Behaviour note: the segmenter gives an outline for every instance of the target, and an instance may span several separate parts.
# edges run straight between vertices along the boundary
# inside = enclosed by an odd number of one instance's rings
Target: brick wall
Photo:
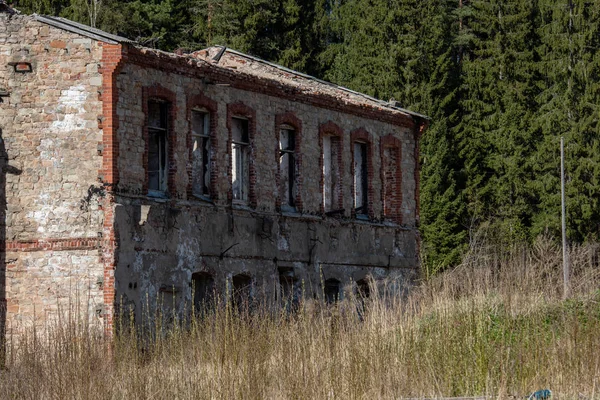
[[[31,17],[0,14],[0,85],[11,93],[0,102],[0,126],[5,164],[0,194],[6,208],[1,227],[3,243],[0,273],[0,297],[6,298],[8,331],[36,321],[42,324],[60,311],[78,311],[93,322],[102,323],[95,311],[102,312],[104,279],[101,255],[104,245],[104,221],[107,204],[106,191],[97,176],[102,167],[102,132],[98,125],[103,113],[101,95],[103,91],[101,69],[102,48],[95,41],[33,21]],[[32,63],[33,73],[16,73],[9,62],[24,61]]]

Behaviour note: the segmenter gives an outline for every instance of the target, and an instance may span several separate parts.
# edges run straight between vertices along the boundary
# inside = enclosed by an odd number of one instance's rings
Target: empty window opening
[[[210,114],[204,111],[194,110],[192,112],[192,186],[193,194],[199,196],[210,197],[211,169],[210,165],[211,153],[210,126]]]
[[[362,279],[358,281],[357,282],[357,295],[359,299],[360,300],[364,300],[369,298],[370,296],[370,287],[369,283],[367,279]]]
[[[167,190],[168,170],[168,113],[169,107],[168,103],[152,100],[148,102],[148,185],[149,193],[158,192],[164,192]]]
[[[232,277],[232,297],[233,307],[240,312],[246,311],[250,310],[251,302],[251,289],[252,281],[249,275],[239,274]]]
[[[368,204],[368,179],[367,156],[368,158],[367,150],[368,144],[361,142],[355,142],[353,151],[354,173],[354,205],[356,214],[367,214]]]
[[[296,171],[295,148],[295,131],[290,127],[284,127],[280,132],[280,158],[279,162],[280,182],[280,195],[282,207],[286,207],[291,208],[295,207],[296,189]]]
[[[232,118],[232,143],[231,147],[232,161],[232,180],[233,200],[240,202],[247,202],[249,190],[249,165],[250,159],[249,124],[249,120],[238,118]]]
[[[211,310],[214,305],[213,301],[214,299],[214,280],[212,276],[205,272],[200,272],[192,274],[192,289],[194,310],[196,314],[200,313],[204,313]]]
[[[337,302],[340,298],[340,281],[336,279],[329,279],[325,281],[325,286],[324,290],[325,300],[327,304],[333,304]]]
[[[299,286],[293,268],[283,267],[279,269],[280,293],[280,299],[281,303],[286,311],[290,312],[296,310],[299,303],[299,297],[300,293],[298,293]]]
[[[325,213],[326,212],[334,211],[340,209],[341,187],[341,172],[340,168],[341,150],[341,141],[339,137],[335,136],[323,136],[323,201]]]

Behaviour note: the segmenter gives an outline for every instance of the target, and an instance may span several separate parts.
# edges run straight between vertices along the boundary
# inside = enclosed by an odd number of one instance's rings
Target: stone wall
[[[301,283],[306,295],[320,297],[324,290],[322,281],[332,278],[347,286],[370,275],[377,279],[391,277],[407,284],[417,276],[419,266],[417,250],[418,234],[416,228],[415,129],[232,87],[228,85],[206,83],[213,79],[208,73],[205,79],[130,63],[122,67],[118,80],[119,151],[115,225],[118,243],[115,283],[118,304],[134,311],[138,320],[157,304],[167,304],[181,314],[192,303],[192,274],[200,271],[209,272],[221,294],[237,273],[252,277],[253,290],[275,298],[279,290],[280,270],[292,271],[295,281]],[[216,108],[211,117],[217,148],[212,167],[217,172],[213,197],[210,201],[194,197],[190,192],[189,110],[190,100],[199,96]],[[145,163],[147,159],[145,102],[153,96],[147,93],[156,93],[157,98],[170,102],[170,148],[169,187],[167,199],[147,197]],[[300,122],[301,188],[301,213],[283,212],[278,208],[278,123],[283,115],[291,115]],[[255,204],[235,205],[231,199],[230,123],[232,115],[251,116],[252,156],[254,166]],[[322,212],[322,175],[320,134],[324,127],[335,126],[342,134],[342,168],[343,214],[326,217]],[[353,191],[351,136],[369,140],[370,162],[369,180],[370,220],[356,219],[353,214]],[[388,143],[402,142],[398,161],[401,165],[395,185],[402,193],[392,197],[397,208],[389,220],[384,218],[380,140],[385,135]]]
[[[5,88],[9,95],[0,98],[0,127],[2,138],[2,175],[0,193],[3,202],[1,222],[3,245],[0,266],[0,301],[5,299],[9,331],[34,321],[43,324],[60,311],[75,311],[97,322],[96,312],[102,310],[103,268],[99,258],[102,237],[104,190],[98,181],[98,172],[102,165],[102,157],[98,149],[103,137],[97,123],[103,110],[99,95],[103,79],[99,71],[102,47],[96,41],[34,21],[32,17],[0,13],[0,89]],[[11,63],[23,61],[31,64],[32,72],[16,72]]]

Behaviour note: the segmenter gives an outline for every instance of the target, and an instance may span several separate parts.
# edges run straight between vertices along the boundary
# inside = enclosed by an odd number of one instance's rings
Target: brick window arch
[[[229,166],[230,188],[228,194],[228,201],[247,204],[251,207],[256,207],[256,169],[254,159],[254,139],[256,132],[256,114],[255,110],[241,102],[227,105],[228,150],[229,158]],[[237,134],[238,135],[244,136],[236,139]],[[246,132],[240,132],[240,130],[246,130]]]
[[[319,126],[319,145],[321,149],[321,156],[319,162],[321,173],[320,187],[322,195],[321,208],[321,213],[339,213],[343,215],[343,131],[336,123],[329,121]]]
[[[276,182],[277,188],[276,207],[279,211],[283,207],[295,208],[298,212],[302,212],[303,208],[302,197],[301,193],[302,189],[303,178],[301,173],[302,159],[301,145],[302,133],[302,121],[292,112],[286,112],[275,117],[275,126],[276,144],[275,153],[277,165]]]
[[[362,215],[367,216],[371,219],[374,219],[373,210],[374,193],[373,184],[372,141],[370,133],[363,128],[359,128],[351,132],[351,154],[352,158],[351,169],[353,180],[352,185],[353,201],[352,216]]]
[[[218,200],[217,184],[218,176],[218,157],[217,153],[218,145],[218,137],[216,133],[218,124],[218,103],[202,94],[197,94],[192,96],[188,97],[187,108],[187,118],[189,126],[186,142],[188,150],[188,155],[187,172],[188,176],[187,197],[191,198],[195,195],[205,195],[212,200]],[[206,123],[206,130],[202,136],[198,136],[196,130],[198,130],[197,123]],[[202,173],[203,177],[195,176]],[[204,188],[197,187],[202,185]]]
[[[177,169],[174,159],[174,152],[176,145],[176,136],[174,128],[177,114],[176,94],[172,91],[157,84],[142,89],[142,108],[145,118],[142,133],[145,146],[143,161],[145,175],[143,187],[143,193],[158,195],[162,194],[176,197],[174,179]]]
[[[383,218],[402,224],[402,171],[401,167],[402,157],[402,145],[400,139],[390,134],[380,138],[381,166],[382,194],[381,195],[383,202]]]

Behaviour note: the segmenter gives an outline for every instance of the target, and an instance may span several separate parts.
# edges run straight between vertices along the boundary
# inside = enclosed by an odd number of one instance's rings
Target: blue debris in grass
[[[531,394],[528,398],[528,400],[546,400],[551,399],[552,395],[552,391],[548,389],[542,389],[544,390],[539,390]]]

